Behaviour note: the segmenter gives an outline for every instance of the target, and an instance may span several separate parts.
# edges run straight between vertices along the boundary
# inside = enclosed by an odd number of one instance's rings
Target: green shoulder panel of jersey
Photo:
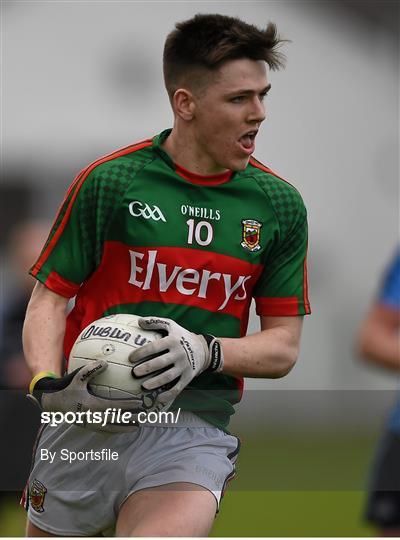
[[[256,181],[262,190],[267,196],[275,213],[280,232],[280,240],[285,241],[297,227],[302,225],[307,220],[307,212],[302,197],[299,192],[294,186],[257,160],[253,156],[250,160],[247,172],[251,171]]]
[[[101,260],[103,244],[107,228],[117,204],[137,172],[155,157],[151,150],[152,140],[147,140],[112,153],[95,161],[79,173],[69,188],[58,212],[48,238],[38,260],[29,272],[44,284],[61,274],[64,278],[67,274],[72,286],[65,289],[65,296],[74,296],[78,290],[75,290],[97,266]],[[75,264],[78,259],[80,264]]]
[[[307,213],[302,197],[297,189],[270,169],[252,157],[246,172],[251,172],[260,189],[267,197],[276,217],[278,234],[275,242],[265,262],[265,270],[256,287],[254,294],[255,295],[258,315],[280,315],[285,312],[295,315],[305,315],[311,313],[308,295],[307,261],[308,235]]]

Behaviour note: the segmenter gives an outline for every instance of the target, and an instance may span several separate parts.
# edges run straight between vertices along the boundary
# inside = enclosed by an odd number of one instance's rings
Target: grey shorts
[[[158,426],[142,426],[134,433],[113,434],[94,432],[74,425],[62,424],[56,427],[46,426],[40,434],[34,454],[34,463],[23,498],[31,522],[43,530],[56,535],[69,536],[91,536],[110,533],[114,526],[121,506],[129,495],[144,488],[163,486],[168,490],[168,484],[179,482],[190,483],[193,490],[200,486],[212,492],[218,505],[228,482],[234,475],[236,458],[239,450],[239,439],[227,434],[191,413],[182,411],[178,423],[172,427]]]

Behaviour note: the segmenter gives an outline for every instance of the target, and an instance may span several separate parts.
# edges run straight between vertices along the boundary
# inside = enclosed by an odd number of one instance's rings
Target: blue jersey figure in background
[[[400,369],[400,250],[399,247],[394,257],[386,272],[377,298],[366,317],[361,327],[358,340],[359,351],[364,358],[393,371],[398,377]],[[391,412],[383,437],[377,451],[372,472],[366,511],[366,519],[377,527],[379,536],[400,536],[400,397]]]

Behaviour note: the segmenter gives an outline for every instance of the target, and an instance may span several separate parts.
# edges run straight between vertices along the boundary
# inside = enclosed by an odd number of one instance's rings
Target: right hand
[[[143,406],[142,398],[114,399],[103,398],[90,393],[88,385],[93,377],[107,369],[108,365],[106,361],[99,360],[90,362],[86,365],[62,377],[57,377],[53,372],[41,372],[34,377],[30,385],[27,397],[44,411],[57,412],[79,412],[96,411],[103,412],[107,409],[117,408],[124,412],[131,412],[131,419],[135,420],[138,413],[146,410]],[[115,425],[107,424],[103,427],[95,423],[87,423],[86,427],[96,430],[117,432],[131,431],[137,429],[137,424],[125,424]]]

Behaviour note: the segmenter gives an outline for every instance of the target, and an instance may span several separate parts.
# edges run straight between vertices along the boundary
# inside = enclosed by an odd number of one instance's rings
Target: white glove
[[[120,409],[131,414],[130,418],[135,421],[139,412],[146,411],[141,398],[113,399],[99,397],[89,392],[88,385],[93,377],[107,369],[108,364],[103,359],[91,362],[69,374],[59,377],[51,372],[42,372],[36,375],[30,384],[28,398],[43,410],[53,412],[85,412],[90,411],[103,413],[108,409]],[[85,427],[97,431],[120,432],[137,430],[137,424],[107,424],[103,427],[100,423],[85,422]],[[78,423],[75,425],[83,425]]]
[[[130,354],[129,359],[135,365],[132,370],[134,376],[139,378],[155,372],[154,376],[146,380],[142,385],[145,390],[162,389],[157,399],[160,403],[172,402],[194,377],[205,371],[221,371],[223,367],[223,355],[220,341],[210,334],[195,334],[178,325],[175,321],[165,318],[147,317],[138,319],[138,325],[145,330],[156,330],[166,334],[163,338],[141,347]]]

